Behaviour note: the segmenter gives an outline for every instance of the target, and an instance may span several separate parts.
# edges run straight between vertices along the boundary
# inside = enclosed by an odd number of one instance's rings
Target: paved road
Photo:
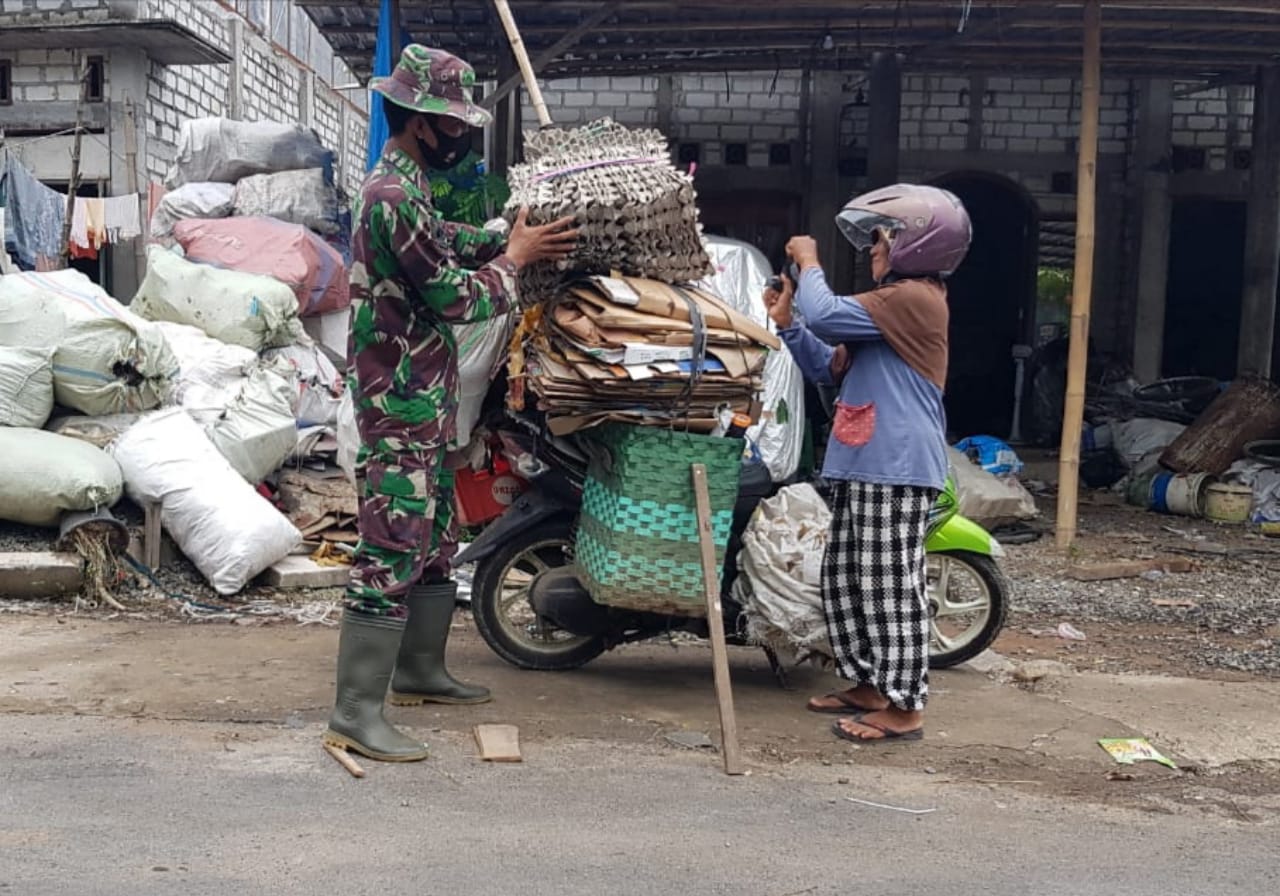
[[[461,734],[436,733],[434,760],[413,766],[369,765],[369,778],[354,781],[319,751],[317,726],[128,720],[81,716],[0,714],[0,893],[27,896],[110,896],[272,894],[584,894],[737,894],[768,896],[849,893],[1019,896],[1268,894],[1280,891],[1276,823],[1233,821],[1221,812],[1182,807],[1165,816],[1029,795],[1006,787],[953,783],[943,775],[845,764],[777,766],[731,781],[720,774],[712,756],[662,746],[573,741],[533,743],[519,766],[482,766]],[[935,813],[912,815],[850,803],[847,795]]]

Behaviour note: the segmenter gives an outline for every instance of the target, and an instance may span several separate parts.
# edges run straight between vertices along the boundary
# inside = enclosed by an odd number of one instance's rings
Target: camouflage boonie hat
[[[391,76],[375,79],[371,85],[372,89],[398,105],[419,112],[454,117],[476,127],[487,125],[493,120],[491,114],[473,102],[472,91],[476,80],[473,68],[458,57],[440,49],[430,48],[414,43],[404,48],[400,59]]]

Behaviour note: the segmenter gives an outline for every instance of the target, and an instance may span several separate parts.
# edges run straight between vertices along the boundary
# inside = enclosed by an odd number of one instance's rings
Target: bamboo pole
[[[540,127],[549,127],[552,122],[526,48],[520,34],[508,4],[506,0],[493,0],[495,6],[524,79],[526,89],[539,120]]]
[[[66,209],[60,243],[60,267],[65,268],[70,267],[70,254],[72,223],[77,193],[80,185],[80,170],[83,126],[82,125],[82,107],[77,105],[76,126],[73,141],[70,176],[67,193]]]
[[[1077,532],[1080,453],[1086,383],[1089,328],[1092,296],[1096,234],[1097,163],[1101,74],[1101,17],[1100,0],[1086,0],[1084,8],[1084,34],[1081,119],[1078,153],[1076,241],[1067,384],[1060,455],[1056,538],[1058,548],[1065,550],[1073,545]]]

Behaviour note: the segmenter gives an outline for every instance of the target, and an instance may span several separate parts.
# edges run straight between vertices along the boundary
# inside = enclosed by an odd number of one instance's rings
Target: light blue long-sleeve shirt
[[[832,292],[821,269],[813,266],[802,273],[795,298],[796,322],[780,333],[806,378],[819,385],[834,385],[830,367],[835,343],[847,343],[853,363],[841,384],[837,416],[824,461],[823,476],[830,479],[942,489],[948,475],[942,390],[911,367],[887,342],[865,306],[854,297],[838,297]]]

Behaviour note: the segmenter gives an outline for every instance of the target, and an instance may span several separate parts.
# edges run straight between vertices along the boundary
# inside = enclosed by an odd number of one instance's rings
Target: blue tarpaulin
[[[391,0],[381,0],[373,67],[373,77],[384,77],[390,75],[396,62],[393,43],[393,13]],[[366,170],[371,170],[381,156],[384,143],[389,136],[388,125],[384,114],[380,95],[373,95],[370,100]],[[401,29],[400,46],[406,46],[413,41],[408,30]]]

